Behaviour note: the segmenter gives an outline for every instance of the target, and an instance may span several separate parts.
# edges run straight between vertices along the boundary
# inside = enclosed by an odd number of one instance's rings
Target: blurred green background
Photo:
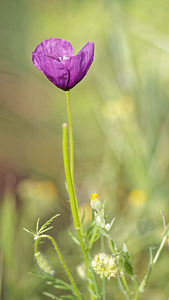
[[[89,41],[95,42],[95,57],[94,62],[87,76],[70,92],[74,136],[75,158],[75,175],[76,189],[80,206],[86,208],[86,216],[88,211],[89,198],[94,191],[99,194],[101,199],[106,200],[106,207],[109,221],[114,215],[116,219],[112,232],[112,236],[120,248],[124,241],[130,250],[138,279],[142,279],[147,267],[149,246],[157,247],[162,239],[163,226],[160,210],[164,211],[167,223],[169,219],[169,105],[169,0],[163,0],[106,0],[1,0],[0,5],[0,176],[0,292],[2,300],[31,300],[48,299],[42,293],[46,288],[45,281],[28,273],[37,270],[33,256],[33,243],[30,236],[22,230],[23,226],[33,231],[38,217],[43,221],[57,213],[62,215],[54,221],[54,229],[51,233],[57,240],[58,244],[76,279],[84,290],[84,279],[78,276],[77,267],[81,262],[80,256],[67,232],[72,220],[66,191],[62,155],[62,123],[67,121],[65,93],[54,86],[32,65],[31,54],[40,42],[51,37],[62,38],[71,42],[76,53]],[[169,296],[169,250],[166,245],[154,270],[146,291],[139,299],[167,300]],[[53,250],[47,245],[43,247],[45,253],[55,268],[57,277],[63,278],[63,271]],[[116,280],[109,280],[107,291],[107,299],[121,300],[125,298],[118,289]]]

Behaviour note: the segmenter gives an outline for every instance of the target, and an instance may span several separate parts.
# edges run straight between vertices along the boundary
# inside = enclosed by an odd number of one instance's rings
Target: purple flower
[[[80,51],[77,55],[73,56],[73,50],[72,46],[69,42],[62,39],[55,38],[51,38],[44,41],[37,46],[35,50],[32,54],[32,58],[34,66],[38,68],[51,82],[59,88],[66,91],[70,90],[72,88],[83,79],[90,67],[93,61],[94,55],[94,43],[88,42]]]

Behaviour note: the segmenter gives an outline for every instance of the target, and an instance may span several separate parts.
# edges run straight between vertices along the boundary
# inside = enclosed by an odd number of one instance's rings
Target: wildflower
[[[115,258],[114,258],[111,256],[104,253],[100,253],[96,255],[95,255],[94,259],[91,261],[91,265],[93,269],[96,273],[96,274],[100,275],[100,278],[106,277],[109,281],[111,277],[116,277],[118,271],[116,265]]]
[[[91,202],[90,203],[91,207],[95,210],[100,210],[100,209],[102,205],[101,206],[101,201],[99,200],[99,196],[95,193],[91,195],[93,196],[89,198],[91,198]]]
[[[88,42],[80,51],[77,55],[73,56],[73,50],[72,46],[69,42],[62,39],[56,38],[51,38],[46,40],[45,40],[37,46],[35,50],[32,54],[32,58],[34,66],[38,68],[51,82],[59,88],[66,91],[70,90],[72,88],[83,79],[90,67],[93,61],[94,55],[94,43]]]

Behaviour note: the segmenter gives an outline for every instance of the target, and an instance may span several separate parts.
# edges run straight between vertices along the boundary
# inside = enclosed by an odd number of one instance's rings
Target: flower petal
[[[73,54],[73,50],[72,46],[69,42],[62,39],[56,38],[52,38],[45,40],[37,46],[34,52],[34,53],[39,54],[50,57],[50,58],[54,58],[56,59],[60,57],[61,58],[63,58],[63,56],[68,57],[72,56]]]
[[[38,54],[34,52],[32,56],[33,63],[35,67],[36,67],[55,85],[60,88],[64,90],[67,90],[67,86],[69,79],[69,73],[64,65],[56,60],[41,54]]]
[[[93,61],[94,55],[94,43],[90,42],[88,42],[81,50],[76,56],[73,56],[66,60],[64,60],[63,59],[62,64],[64,64],[67,69],[69,73],[69,80],[68,82],[67,89],[70,89],[83,79],[91,65]]]

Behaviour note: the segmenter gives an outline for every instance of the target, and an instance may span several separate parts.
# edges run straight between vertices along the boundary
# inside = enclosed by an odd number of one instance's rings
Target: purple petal
[[[34,52],[34,53],[43,55],[56,59],[60,57],[61,58],[63,58],[63,56],[68,57],[72,56],[73,54],[73,50],[72,46],[69,42],[62,39],[56,38],[51,38],[46,40],[45,40],[37,46]]]
[[[32,56],[33,63],[35,67],[36,67],[55,85],[60,88],[64,90],[67,90],[67,86],[69,79],[69,73],[64,65],[56,60],[46,56],[47,55],[38,54],[34,52]]]
[[[69,73],[69,79],[67,87],[67,89],[70,89],[83,79],[91,65],[93,61],[94,55],[94,43],[88,42],[81,50],[76,56],[73,56],[68,59],[62,61],[62,63],[67,69]]]

